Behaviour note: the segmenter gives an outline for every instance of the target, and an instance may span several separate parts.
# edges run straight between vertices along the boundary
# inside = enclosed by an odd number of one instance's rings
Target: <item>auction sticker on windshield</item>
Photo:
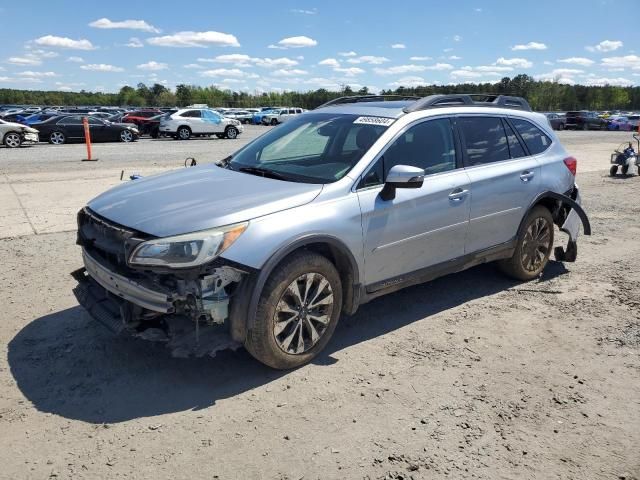
[[[378,125],[385,126],[389,126],[396,120],[392,118],[380,117],[359,117],[352,123],[357,124]]]

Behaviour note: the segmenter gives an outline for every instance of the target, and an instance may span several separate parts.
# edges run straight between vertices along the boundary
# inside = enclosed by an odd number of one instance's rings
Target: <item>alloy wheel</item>
[[[51,143],[58,145],[63,144],[65,140],[64,134],[60,132],[53,132],[50,137]]]
[[[295,279],[284,291],[276,307],[274,318],[273,334],[278,347],[286,353],[295,355],[307,352],[318,342],[325,332],[331,319],[334,300],[333,292],[329,281],[322,275],[318,273],[306,273]]]
[[[227,131],[227,137],[230,139],[234,139],[236,138],[238,133],[236,129],[234,127],[230,127]]]
[[[523,268],[530,272],[534,272],[540,269],[543,265],[550,252],[551,246],[551,226],[546,219],[542,217],[537,217],[528,227],[524,237],[521,252],[521,260]]]
[[[124,142],[131,142],[133,139],[133,135],[131,131],[127,130],[123,130],[120,134],[120,139]]]
[[[5,140],[4,142],[7,147],[11,148],[15,148],[20,146],[21,144],[21,139],[19,134],[15,133],[10,133],[6,135]]]

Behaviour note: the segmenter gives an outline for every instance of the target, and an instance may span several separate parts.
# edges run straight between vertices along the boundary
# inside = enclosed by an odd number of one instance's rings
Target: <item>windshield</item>
[[[254,173],[290,181],[321,184],[335,182],[347,174],[351,168],[355,166],[365,153],[388,127],[392,120],[388,119],[329,113],[311,113],[298,116],[293,119],[278,126],[249,144],[232,157],[227,166],[232,169]]]

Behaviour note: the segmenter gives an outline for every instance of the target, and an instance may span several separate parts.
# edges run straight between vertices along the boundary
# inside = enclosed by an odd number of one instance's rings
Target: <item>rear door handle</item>
[[[525,171],[520,175],[520,179],[524,182],[528,182],[534,177],[535,173],[530,171]]]
[[[467,189],[457,188],[456,188],[448,195],[449,199],[453,201],[458,202],[462,200],[467,196],[469,192]]]

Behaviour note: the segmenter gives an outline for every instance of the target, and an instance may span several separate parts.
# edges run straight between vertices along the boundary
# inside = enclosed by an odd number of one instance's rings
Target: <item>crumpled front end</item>
[[[235,349],[242,344],[231,338],[230,308],[234,294],[241,283],[251,275],[251,271],[238,265],[232,265],[219,258],[207,265],[192,269],[143,269],[130,267],[127,262],[129,254],[140,243],[149,239],[146,235],[112,223],[85,208],[78,213],[78,244],[82,246],[82,252],[84,267],[72,273],[78,284],[74,289],[75,296],[92,317],[117,334],[130,334],[136,337],[166,343],[174,356],[184,357],[189,356],[215,355],[218,351],[229,348]]]

